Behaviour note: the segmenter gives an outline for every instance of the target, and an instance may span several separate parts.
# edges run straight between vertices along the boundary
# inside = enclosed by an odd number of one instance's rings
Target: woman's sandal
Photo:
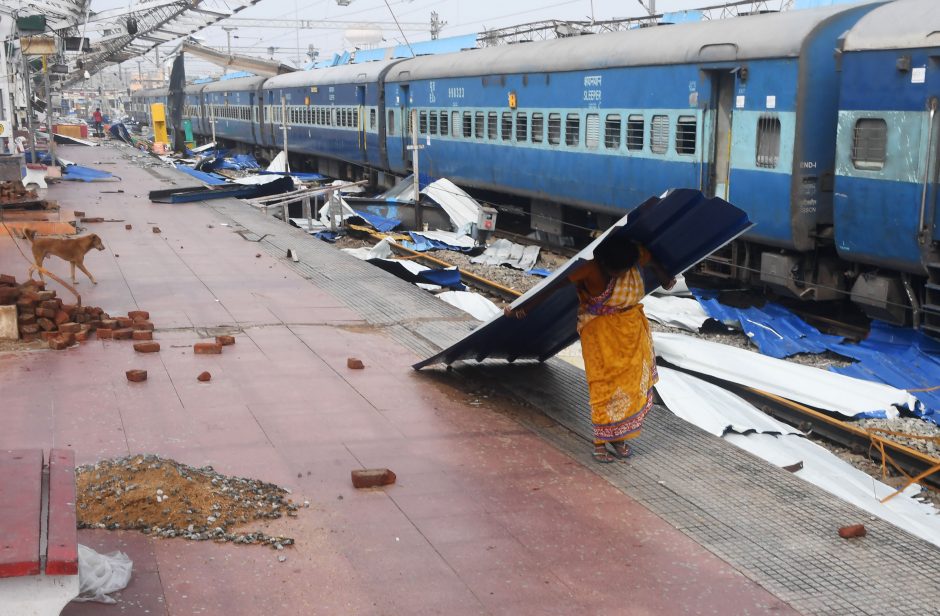
[[[592,452],[592,456],[595,461],[603,464],[612,463],[616,460],[615,456],[608,451],[606,449],[600,450],[596,449]]]
[[[626,459],[632,456],[633,452],[629,445],[623,441],[618,443],[611,443],[613,450],[613,455],[618,459]]]

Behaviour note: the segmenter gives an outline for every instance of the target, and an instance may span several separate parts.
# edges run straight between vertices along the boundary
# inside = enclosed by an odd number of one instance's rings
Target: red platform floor
[[[150,311],[162,349],[159,354],[135,354],[130,342],[91,340],[65,351],[0,352],[1,448],[70,447],[80,464],[136,453],[154,453],[196,466],[211,465],[221,473],[264,479],[290,489],[295,502],[311,501],[296,520],[280,520],[270,528],[296,538],[296,545],[280,553],[263,547],[151,538],[135,532],[79,531],[79,541],[103,552],[123,549],[135,561],[132,581],[113,606],[72,603],[62,614],[219,614],[787,614],[789,607],[583,466],[507,417],[506,402],[484,399],[415,374],[409,366],[418,358],[360,320],[356,312],[236,235],[219,214],[205,204],[151,205],[146,191],[167,186],[112,148],[69,148],[66,157],[87,164],[101,160],[124,181],[109,184],[63,183],[50,188],[48,196],[89,215],[125,221],[86,225],[103,239],[107,250],[88,254],[86,264],[100,283],[94,287],[78,273],[84,302],[118,315],[137,308]],[[236,344],[217,356],[194,355],[191,347],[209,327],[237,327]],[[388,466],[399,475],[396,486],[359,492],[350,486],[351,469]],[[23,278],[27,267],[8,237],[0,237],[0,271]],[[123,373],[132,367],[149,370],[147,383],[127,383]],[[353,372],[345,366],[350,355],[363,359],[367,369]],[[47,265],[64,278],[69,267],[54,259]],[[209,384],[195,381],[203,369],[213,373]]]

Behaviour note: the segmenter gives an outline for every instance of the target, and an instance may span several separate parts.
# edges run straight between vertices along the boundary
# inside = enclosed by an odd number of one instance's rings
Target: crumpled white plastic
[[[123,589],[128,585],[131,575],[133,562],[124,552],[113,552],[107,555],[101,554],[86,546],[78,544],[78,561],[80,594],[73,601],[95,601],[108,604],[117,603],[109,594]]]

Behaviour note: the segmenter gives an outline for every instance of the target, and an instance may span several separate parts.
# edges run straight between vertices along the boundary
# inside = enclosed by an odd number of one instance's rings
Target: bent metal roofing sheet
[[[567,282],[567,276],[584,263],[593,259],[594,250],[601,244],[635,241],[645,246],[670,274],[681,273],[752,226],[745,213],[722,199],[706,197],[698,190],[679,189],[670,191],[661,198],[651,198],[628,213],[602,235],[551,275],[512,304],[514,308],[523,307],[537,297],[542,302],[530,309],[528,316],[522,320],[499,316],[485,324],[451,347],[415,365],[416,370],[439,362],[449,364],[459,360],[474,359],[481,361],[488,358],[544,360],[554,355],[577,339],[576,323],[578,300],[573,286]]]

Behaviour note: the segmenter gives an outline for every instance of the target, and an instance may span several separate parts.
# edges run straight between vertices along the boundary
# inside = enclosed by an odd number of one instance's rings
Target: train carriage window
[[[424,135],[428,134],[428,115],[427,111],[421,111],[419,115],[419,134]]]
[[[619,114],[608,114],[605,119],[605,135],[604,137],[605,147],[609,149],[617,149],[620,147],[621,137],[621,118]]]
[[[531,140],[534,143],[541,143],[544,139],[544,117],[542,113],[532,113]]]
[[[358,129],[360,127],[359,122],[359,109],[355,107],[352,111],[352,116],[353,126]]]
[[[501,131],[501,137],[503,141],[508,141],[512,139],[513,125],[512,112],[505,112],[502,114]]]
[[[447,111],[441,111],[439,115],[440,117],[440,135],[445,136],[449,135],[449,129],[448,122],[449,116]]]
[[[548,143],[551,145],[556,145],[560,144],[561,138],[561,115],[557,113],[550,113],[548,119]]]
[[[697,127],[697,120],[695,116],[679,116],[677,121],[676,136],[676,153],[682,155],[694,155],[696,151]]]
[[[460,113],[454,110],[451,114],[451,129],[453,137],[459,137],[462,131],[460,117]]]
[[[483,139],[484,135],[484,112],[475,112],[475,130],[474,134],[477,139]]]
[[[518,112],[516,115],[516,142],[523,142],[527,141],[528,125],[526,112]]]
[[[470,138],[473,136],[472,115],[469,111],[463,112],[462,125],[462,134],[464,138]]]
[[[598,148],[600,140],[600,129],[599,114],[590,113],[585,116],[585,144],[587,148],[594,149]]]
[[[370,109],[369,116],[369,122],[370,130],[376,130],[377,113],[375,109]]]
[[[781,126],[779,118],[772,116],[761,116],[758,120],[756,147],[756,166],[763,168],[776,168],[779,160],[781,131]]]
[[[414,134],[415,126],[415,119],[413,113],[409,112],[407,115],[407,126],[406,135],[410,137]]]
[[[497,112],[489,112],[487,119],[487,135],[490,140],[496,140],[498,137],[498,116]]]
[[[856,169],[883,169],[886,160],[887,130],[886,120],[878,118],[863,118],[856,121],[853,138],[852,160]]]
[[[393,135],[395,130],[395,117],[394,110],[388,110],[387,131],[387,135]]]
[[[663,154],[667,152],[669,139],[669,118],[665,115],[653,115],[650,127],[650,147],[652,152],[656,154]]]
[[[431,111],[429,115],[429,134],[434,135],[438,134],[438,112]]]
[[[569,146],[575,146],[579,145],[580,133],[580,116],[576,113],[569,113],[566,118],[565,135],[565,143]]]
[[[641,115],[636,114],[628,116],[626,138],[627,150],[642,150],[644,147],[645,133],[645,118]]]

